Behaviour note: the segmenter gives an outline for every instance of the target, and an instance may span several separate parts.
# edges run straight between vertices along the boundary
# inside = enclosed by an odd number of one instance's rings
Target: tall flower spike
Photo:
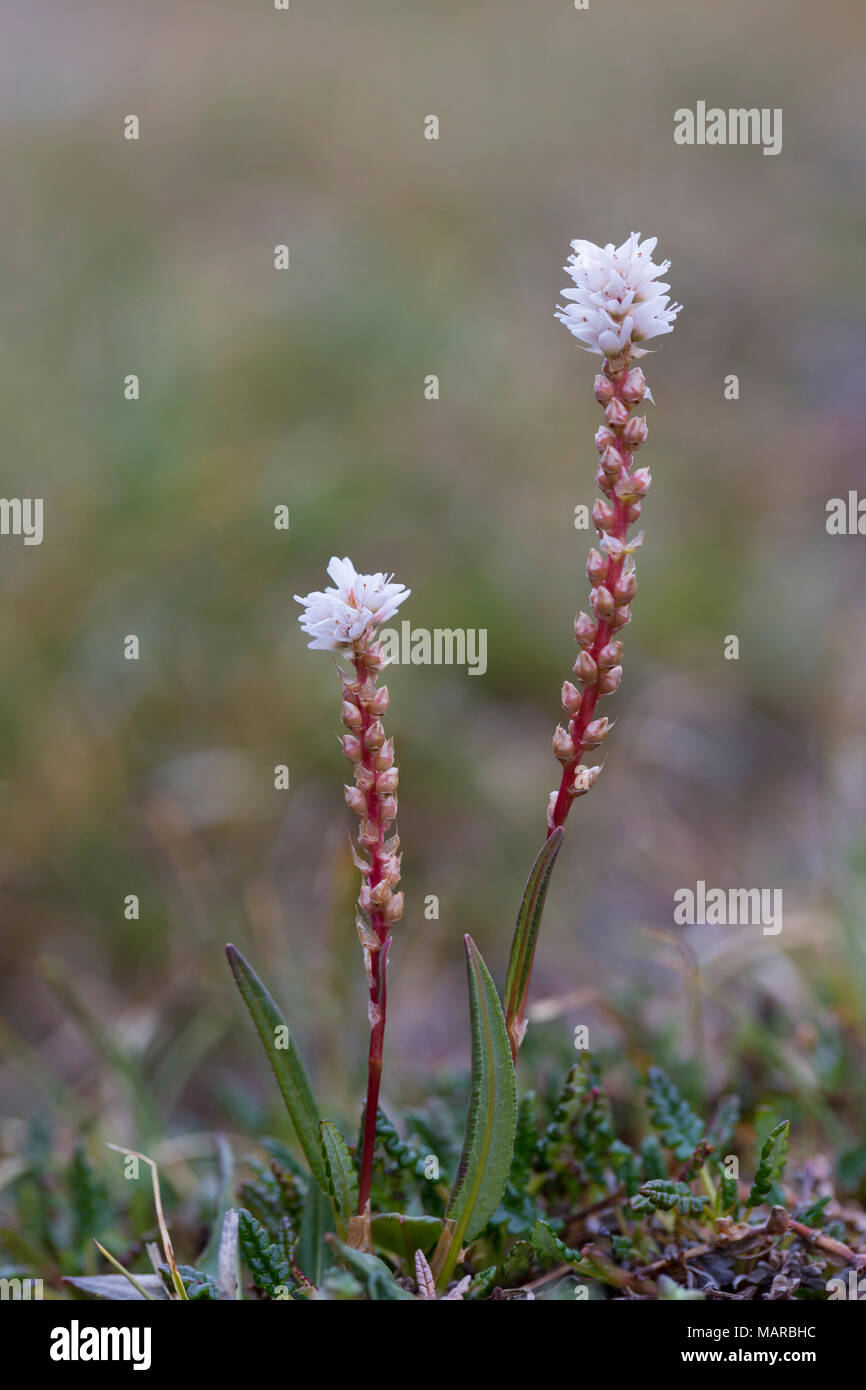
[[[366,1112],[359,1190],[358,1216],[365,1217],[369,1202],[386,1014],[386,968],[391,928],[402,916],[403,894],[399,889],[400,871],[399,840],[394,828],[397,809],[398,770],[395,764],[393,742],[385,737],[382,718],[389,706],[389,688],[376,686],[385,663],[377,636],[380,625],[391,618],[411,592],[385,574],[359,575],[349,559],[332,557],[327,570],[335,586],[295,598],[305,609],[299,620],[302,630],[311,637],[310,648],[345,652],[353,664],[354,675],[341,671],[343,724],[347,731],[340,742],[353,770],[353,784],[345,788],[345,801],[360,821],[353,856],[362,877],[355,920],[364,955],[369,997],[370,1040]]]
[[[652,398],[642,370],[630,363],[645,352],[638,344],[671,332],[682,306],[669,303],[669,285],[658,282],[671,262],[653,263],[656,238],[641,241],[637,232],[618,248],[576,239],[566,268],[576,287],[562,291],[568,305],[557,307],[556,316],[588,351],[605,356],[601,374],[595,377],[594,394],[604,412],[604,423],[594,435],[600,463],[595,477],[603,496],[592,509],[600,547],[591,551],[587,567],[592,618],[581,612],[575,620],[575,637],[581,649],[573,670],[582,691],[567,681],[563,687],[562,705],[570,717],[566,729],[558,728],[553,744],[562,767],[560,786],[549,795],[548,834],[565,822],[574,799],[592,789],[601,769],[580,764],[583,752],[600,747],[610,727],[607,719],[595,717],[597,701],[617,689],[622,673],[619,631],[628,624],[637,587],[634,554],[644,533],[628,541],[629,528],[639,517],[651,480],[648,468],[633,468],[635,456],[647,438],[646,417],[631,414],[634,407]]]

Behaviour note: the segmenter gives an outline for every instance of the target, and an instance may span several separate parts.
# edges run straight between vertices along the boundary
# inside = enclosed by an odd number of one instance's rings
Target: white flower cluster
[[[602,248],[586,240],[572,240],[573,253],[564,268],[574,281],[576,288],[562,290],[563,298],[573,302],[557,307],[556,316],[587,350],[610,357],[620,356],[630,345],[669,333],[682,306],[669,303],[668,284],[658,282],[658,277],[669,269],[670,261],[654,264],[651,257],[658,238],[650,238],[641,242],[639,233],[634,233],[617,249],[611,243]],[[633,356],[644,356],[643,349],[631,347]]]
[[[294,597],[305,609],[299,619],[302,630],[313,639],[308,645],[309,649],[342,650],[370,637],[370,628],[375,628],[392,617],[411,591],[398,583],[393,583],[393,577],[380,573],[369,575],[358,574],[348,557],[341,558],[331,557],[327,572],[337,586]]]

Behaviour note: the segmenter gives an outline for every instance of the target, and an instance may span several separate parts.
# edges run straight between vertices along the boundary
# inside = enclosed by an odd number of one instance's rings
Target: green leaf
[[[286,1292],[296,1286],[286,1251],[280,1243],[271,1242],[265,1229],[246,1209],[239,1209],[237,1232],[241,1254],[257,1288],[271,1298],[279,1300],[286,1298]]]
[[[319,1132],[319,1114],[309,1079],[295,1041],[274,1001],[254,971],[233,945],[228,944],[226,952],[234,978],[261,1040],[312,1174],[324,1192],[330,1191]],[[285,1046],[277,1049],[277,1029]]]
[[[311,1183],[306,1195],[301,1219],[297,1257],[297,1263],[310,1282],[317,1286],[321,1283],[325,1266],[325,1235],[333,1230],[332,1209],[326,1193]]]
[[[591,1274],[591,1269],[583,1260],[580,1253],[567,1245],[558,1237],[548,1223],[538,1219],[533,1228],[530,1240],[532,1250],[541,1263],[553,1265],[566,1264],[584,1274]]]
[[[523,1017],[538,935],[550,880],[554,864],[564,839],[564,829],[558,826],[546,841],[537,857],[526,883],[513,936],[504,992],[505,1017],[513,1057],[516,1058],[526,1027]]]
[[[726,1148],[731,1144],[740,1113],[740,1104],[739,1097],[735,1095],[729,1095],[720,1100],[707,1133],[708,1140],[714,1146],[718,1159],[722,1157]]]
[[[372,1234],[375,1245],[406,1260],[411,1267],[415,1251],[420,1248],[426,1256],[434,1248],[443,1230],[443,1220],[433,1216],[407,1216],[400,1213],[391,1212],[377,1214],[372,1217]]]
[[[220,1294],[216,1281],[209,1275],[191,1266],[178,1265],[178,1272],[189,1301],[218,1301]],[[167,1265],[159,1265],[166,1283],[171,1279],[171,1271]]]
[[[631,1199],[630,1206],[634,1212],[644,1212],[657,1209],[668,1211],[675,1209],[682,1215],[701,1215],[710,1199],[705,1195],[697,1196],[693,1195],[687,1183],[683,1181],[668,1179],[656,1179],[643,1183],[638,1194]]]
[[[322,1148],[330,1195],[333,1199],[335,1214],[341,1237],[345,1236],[346,1225],[358,1206],[358,1179],[354,1163],[345,1141],[337,1128],[329,1121],[320,1121]]]
[[[781,1179],[786,1163],[788,1151],[790,1126],[788,1121],[783,1121],[775,1126],[770,1132],[762,1148],[754,1183],[746,1203],[747,1208],[759,1205],[770,1197],[773,1186]]]
[[[648,1076],[648,1104],[654,1126],[660,1133],[663,1144],[680,1160],[690,1159],[704,1134],[703,1123],[680,1093],[677,1087],[659,1067],[651,1067]]]
[[[223,1135],[217,1133],[216,1138],[219,1184],[216,1212],[209,1241],[197,1261],[197,1268],[216,1279],[218,1273],[220,1252],[223,1229],[226,1215],[232,1206],[232,1196],[234,1176],[234,1160],[231,1148]]]
[[[457,1174],[445,1215],[457,1225],[439,1277],[443,1288],[453,1270],[461,1246],[483,1230],[502,1198],[510,1172],[516,1127],[516,1082],[504,1016],[493,981],[474,942],[465,936],[472,1045],[472,1068],[463,1149]]]
[[[400,1287],[387,1265],[375,1256],[357,1250],[332,1237],[331,1243],[347,1267],[360,1281],[369,1298],[374,1301],[415,1301],[412,1294]]]
[[[93,1236],[101,1236],[110,1223],[110,1214],[107,1189],[103,1179],[95,1171],[89,1159],[84,1145],[80,1140],[74,1151],[67,1171],[72,1229],[70,1240],[74,1251],[84,1252]]]

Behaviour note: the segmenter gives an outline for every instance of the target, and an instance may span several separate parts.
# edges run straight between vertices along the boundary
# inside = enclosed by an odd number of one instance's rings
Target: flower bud
[[[356,763],[360,761],[362,754],[361,745],[358,739],[352,735],[347,735],[342,737],[340,741],[345,755],[351,762]]]
[[[387,712],[390,702],[389,691],[387,685],[375,690],[371,700],[367,707],[374,715],[379,716]]]
[[[615,523],[615,512],[613,506],[599,497],[593,504],[592,513],[593,523],[598,531],[607,532]]]
[[[344,792],[346,803],[351,810],[356,814],[361,815],[365,814],[367,805],[366,798],[361,790],[354,786],[344,786]]]
[[[561,702],[563,707],[569,714],[573,715],[577,713],[580,707],[582,696],[574,684],[567,680],[563,682],[561,696]]]
[[[611,534],[603,536],[601,546],[612,561],[616,562],[621,560],[626,550],[626,542]]]
[[[609,561],[607,556],[597,548],[592,548],[589,553],[586,568],[587,577],[594,585],[603,581],[608,573]]]
[[[580,611],[575,620],[574,627],[575,638],[582,647],[588,647],[592,645],[597,634],[597,627],[594,621],[585,612]]]
[[[374,847],[378,845],[379,841],[379,826],[375,824],[365,816],[361,823],[358,833],[358,837],[361,843],[369,847]]]
[[[646,381],[643,371],[638,367],[634,367],[629,371],[624,380],[621,392],[622,398],[631,405],[638,403],[646,393]]]
[[[575,751],[574,745],[571,737],[566,730],[558,725],[553,736],[553,751],[557,759],[564,762],[569,760],[574,757]]]
[[[373,789],[375,782],[375,774],[372,769],[367,768],[359,764],[355,770],[355,778],[356,784],[365,794],[369,792]]]
[[[602,374],[597,374],[594,380],[594,394],[597,401],[601,404],[605,404],[612,399],[614,392],[614,388],[613,384],[607,377]]]
[[[364,741],[366,748],[374,751],[379,749],[383,746],[385,739],[384,729],[380,719],[374,719],[369,725],[364,735]]]
[[[619,399],[612,399],[605,408],[605,419],[608,425],[614,427],[622,427],[628,421],[628,409]]]
[[[572,786],[573,794],[577,796],[585,794],[595,785],[601,770],[600,766],[588,767],[581,765],[576,769]]]
[[[649,467],[642,467],[635,470],[631,475],[632,487],[633,493],[638,497],[644,497],[650,488],[652,478]]]
[[[391,924],[396,922],[402,917],[404,904],[404,895],[402,891],[393,894],[384,911],[385,921]]]
[[[604,740],[611,726],[607,716],[591,721],[584,732],[582,740],[583,746],[588,748],[599,746]]]
[[[370,900],[370,904],[375,907],[381,909],[387,906],[392,896],[392,888],[387,879],[383,878],[369,889]]]
[[[630,570],[621,574],[614,587],[614,595],[617,605],[630,603],[636,595],[638,584],[635,571]]]
[[[600,675],[598,686],[600,694],[605,695],[613,693],[618,687],[620,683],[622,675],[622,665],[616,665],[611,668]]]
[[[608,476],[604,471],[602,467],[596,471],[595,480],[596,484],[602,492],[609,498],[613,496],[613,478]]]
[[[603,670],[608,670],[617,665],[620,660],[622,653],[622,643],[617,640],[612,640],[605,645],[599,654],[598,663],[599,667]]]
[[[369,710],[377,692],[376,686],[374,680],[368,676],[356,691],[358,701],[361,706]]]
[[[401,875],[401,857],[396,855],[392,855],[383,860],[381,866],[381,870],[384,876],[392,887],[398,883]]]
[[[623,439],[632,448],[640,447],[646,440],[648,436],[648,429],[645,417],[633,417],[627,421],[623,429]]]
[[[621,472],[623,465],[623,461],[617,449],[612,446],[606,449],[602,454],[600,460],[600,467],[604,474],[610,477],[615,477]]]
[[[392,767],[377,774],[376,779],[376,790],[381,795],[391,794],[397,791],[399,777],[399,773],[397,767]]]
[[[380,798],[379,803],[379,814],[381,821],[388,823],[396,817],[397,811],[397,798],[392,795],[387,795]]]
[[[628,524],[631,525],[639,519],[642,510],[641,503],[639,501],[631,503],[628,507],[626,515]]]
[[[614,598],[611,592],[604,585],[593,588],[590,594],[590,601],[597,618],[602,621],[609,621],[613,616],[616,610]]]
[[[611,621],[612,626],[616,631],[627,625],[631,620],[630,605],[627,604],[617,608]]]
[[[389,738],[384,742],[374,758],[374,766],[377,772],[385,771],[393,765],[394,759],[394,747],[393,740]]]
[[[574,672],[580,682],[585,685],[593,685],[598,677],[598,667],[588,651],[583,650],[580,654],[574,666]]]
[[[594,439],[596,449],[600,454],[604,452],[606,448],[616,443],[616,437],[612,431],[605,426],[601,426],[596,432]]]
[[[362,725],[363,721],[363,717],[358,706],[347,701],[342,702],[341,717],[342,721],[347,728],[358,730]]]

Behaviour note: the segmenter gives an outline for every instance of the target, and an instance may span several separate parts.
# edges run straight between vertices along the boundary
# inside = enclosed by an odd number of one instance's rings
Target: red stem
[[[388,953],[391,942],[390,936],[381,948],[371,954],[371,971],[370,994],[371,1027],[368,1060],[368,1075],[359,1190],[358,1213],[363,1214],[367,1207],[370,1197],[379,1095],[383,1058],[383,1052],[386,1015],[387,985],[386,974]]]
[[[370,1035],[367,1091],[359,1186],[358,1214],[363,1215],[369,1205],[385,1032],[387,997],[386,970],[390,943],[383,909],[371,904],[369,914],[370,925],[380,944],[369,951],[368,968]],[[369,846],[370,870],[366,880],[372,890],[381,880],[383,872],[385,829],[379,813],[379,798],[374,788],[368,795],[366,820],[378,833],[377,842]],[[366,734],[374,718],[362,705],[362,724],[358,734],[361,747],[361,765],[374,774],[376,750],[367,747]],[[362,684],[368,672],[362,659],[355,658],[356,677]]]

